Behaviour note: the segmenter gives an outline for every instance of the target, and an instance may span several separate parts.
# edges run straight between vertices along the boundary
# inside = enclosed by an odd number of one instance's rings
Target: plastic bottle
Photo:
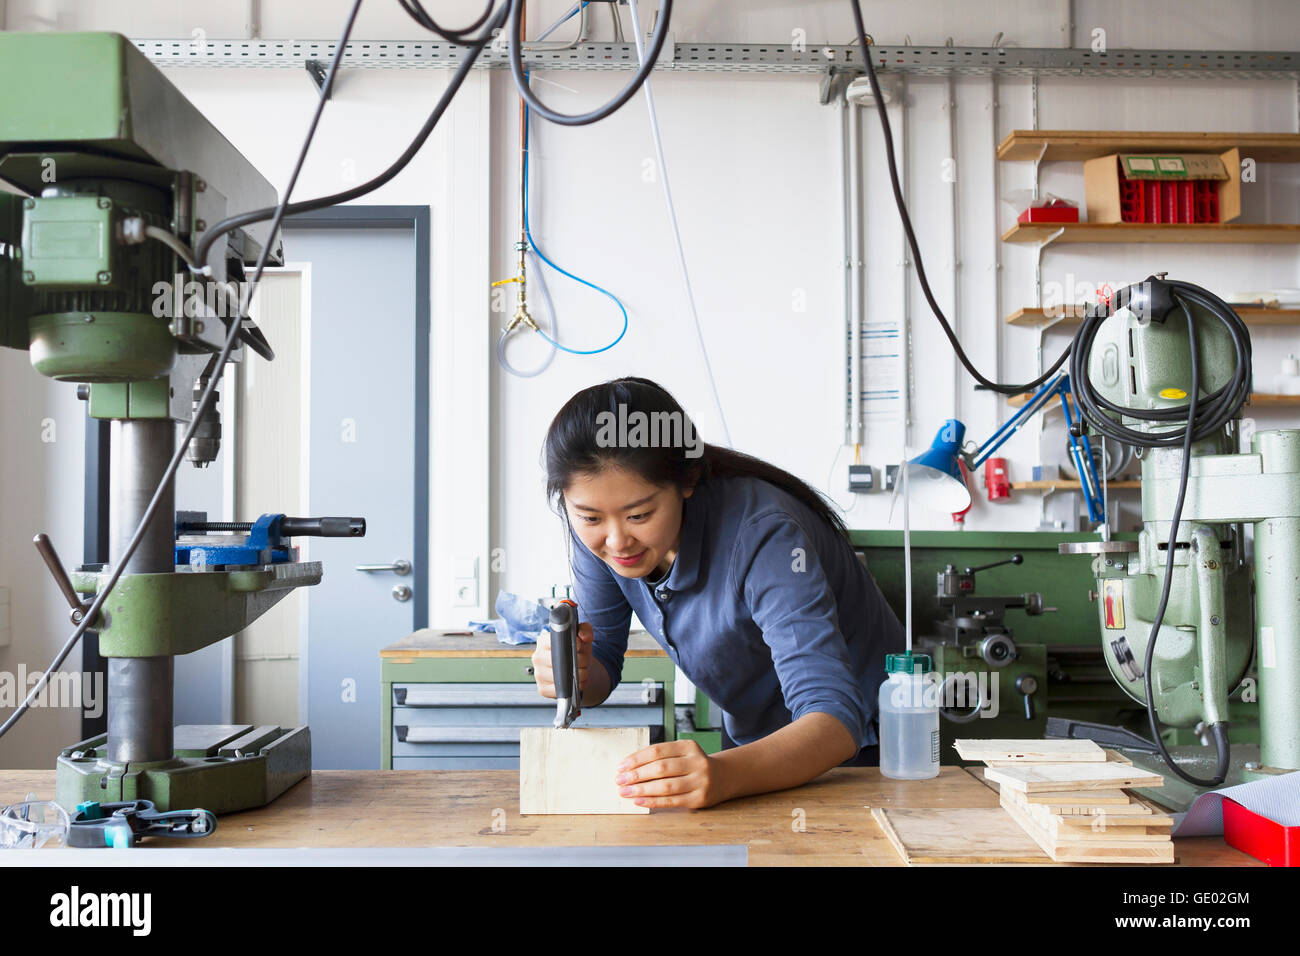
[[[883,776],[899,779],[926,779],[938,776],[940,743],[937,678],[929,655],[909,653],[886,655],[887,680],[882,683],[879,693],[880,768]]]

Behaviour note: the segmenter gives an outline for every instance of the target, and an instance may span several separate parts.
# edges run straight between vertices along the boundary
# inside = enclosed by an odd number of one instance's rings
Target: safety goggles
[[[39,848],[49,844],[60,847],[66,844],[70,823],[68,813],[55,802],[37,800],[34,794],[28,794],[26,802],[7,806],[0,810],[0,849],[27,848]]]

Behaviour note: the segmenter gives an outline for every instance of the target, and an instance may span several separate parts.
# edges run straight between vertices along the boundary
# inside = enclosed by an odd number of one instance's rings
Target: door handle
[[[363,572],[381,572],[390,571],[401,576],[408,575],[411,571],[411,563],[404,559],[397,559],[393,563],[385,564],[360,565],[355,567],[355,570]]]

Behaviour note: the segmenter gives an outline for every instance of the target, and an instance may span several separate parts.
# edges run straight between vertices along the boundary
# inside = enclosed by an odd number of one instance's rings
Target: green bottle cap
[[[899,673],[906,674],[924,674],[933,671],[932,660],[929,654],[906,652],[908,653],[886,655],[886,669],[889,674]]]

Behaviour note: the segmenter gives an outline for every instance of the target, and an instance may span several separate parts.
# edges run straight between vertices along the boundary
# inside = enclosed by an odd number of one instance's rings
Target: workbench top
[[[943,767],[938,778],[923,782],[885,779],[876,768],[838,768],[799,788],[739,799],[702,811],[655,811],[647,815],[595,816],[519,816],[519,779],[516,771],[315,771],[268,807],[223,816],[215,834],[201,840],[151,840],[149,844],[197,847],[464,847],[747,845],[750,865],[903,865],[900,857],[873,820],[868,808],[997,808],[998,795],[961,767]],[[1256,860],[1227,846],[1218,836],[1174,840],[1178,863],[1197,866],[1260,865]],[[9,771],[0,771],[0,805],[23,801],[29,792],[51,799],[55,783],[55,771]]]
[[[419,630],[380,650],[380,657],[387,660],[426,658],[507,657],[527,658],[532,656],[536,644],[507,645],[500,642],[494,633],[475,632],[469,635],[462,631],[448,631],[428,628]],[[643,630],[632,630],[629,635],[626,657],[666,657],[665,651]]]

